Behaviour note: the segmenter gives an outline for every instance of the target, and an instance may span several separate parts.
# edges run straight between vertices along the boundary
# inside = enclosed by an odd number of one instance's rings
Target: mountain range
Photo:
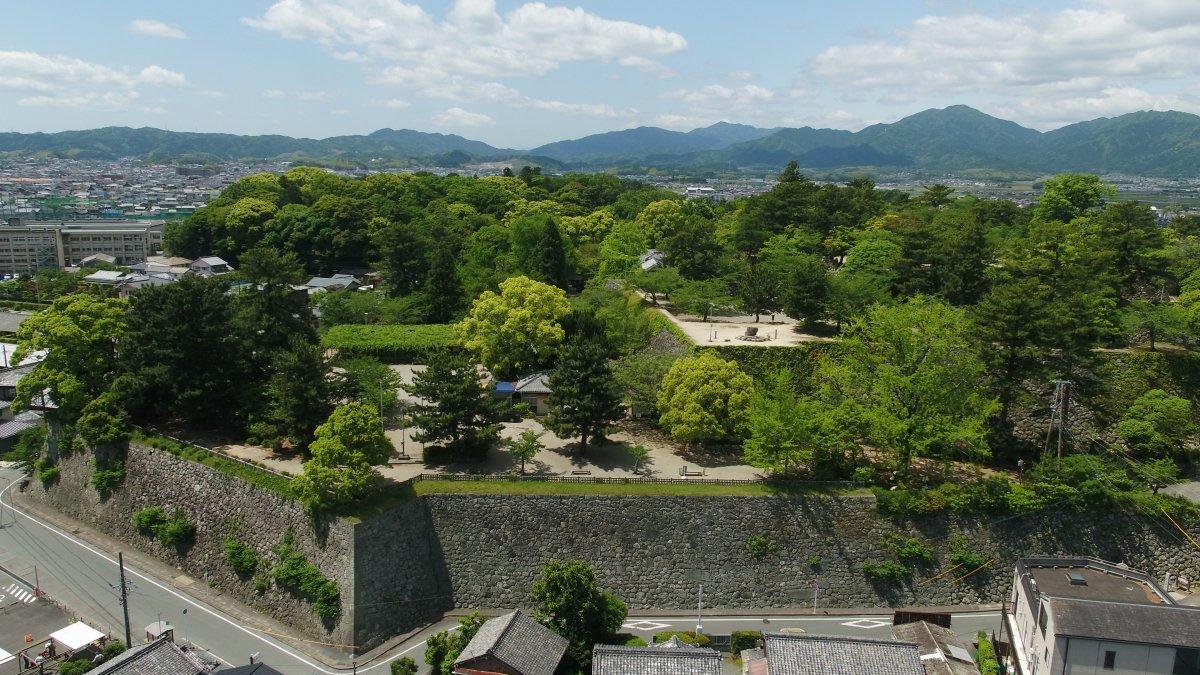
[[[268,159],[362,163],[379,160],[458,166],[483,161],[521,161],[553,168],[644,170],[649,169],[738,171],[776,170],[793,159],[808,170],[865,167],[888,170],[909,168],[927,171],[1021,172],[1034,173],[1069,171],[1187,177],[1200,176],[1200,116],[1176,111],[1146,111],[1077,123],[1043,133],[962,105],[923,111],[891,123],[873,125],[856,132],[818,128],[765,128],[722,122],[686,133],[648,126],[549,143],[527,151],[500,148],[456,135],[385,129],[366,135],[348,135],[321,139],[164,131],[159,129],[116,127],[55,133],[0,133],[0,153],[21,156],[45,155],[95,159],[134,157],[157,161],[225,161],[239,159]]]

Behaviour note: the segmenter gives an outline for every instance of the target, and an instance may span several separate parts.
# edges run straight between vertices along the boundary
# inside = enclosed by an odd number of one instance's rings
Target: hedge
[[[461,348],[453,324],[393,325],[371,325],[344,324],[331,327],[322,338],[322,345],[328,349],[337,349],[340,355],[370,356],[387,363],[425,364],[434,352]]]
[[[682,643],[698,647],[708,647],[711,641],[708,635],[684,631],[662,631],[654,634],[653,639],[655,643],[661,643],[666,642],[673,637],[678,637]]]
[[[992,675],[1001,671],[996,658],[993,647],[987,637],[986,632],[980,631],[977,636],[978,642],[978,647],[976,657],[976,663],[980,671],[984,675]]]
[[[746,649],[753,649],[757,647],[759,642],[763,637],[762,631],[752,630],[738,630],[731,633],[731,647],[730,651],[735,655]]]
[[[37,312],[47,308],[50,304],[10,300],[0,300],[0,309],[27,311]]]

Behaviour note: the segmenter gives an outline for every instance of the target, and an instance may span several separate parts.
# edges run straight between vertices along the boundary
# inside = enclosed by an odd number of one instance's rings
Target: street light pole
[[[696,630],[696,635],[699,636],[702,632],[702,617],[701,613],[703,592],[703,585],[701,584],[698,589],[697,619]]]

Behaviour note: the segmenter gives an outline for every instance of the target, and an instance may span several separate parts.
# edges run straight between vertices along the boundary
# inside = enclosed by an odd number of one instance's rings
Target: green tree
[[[415,661],[411,657],[405,656],[390,662],[389,667],[391,675],[417,675],[418,667]],[[511,170],[506,169],[511,173]]]
[[[457,260],[455,250],[450,242],[442,240],[435,243],[429,256],[426,276],[422,287],[427,308],[426,316],[429,321],[435,323],[445,323],[451,320],[458,312],[463,302],[463,291],[456,267]]]
[[[862,442],[890,454],[902,475],[906,475],[914,457],[972,457],[986,454],[986,422],[999,406],[996,401],[987,397],[981,385],[986,367],[972,349],[972,325],[962,312],[930,298],[919,296],[894,307],[877,306],[843,330],[843,337],[836,349],[822,357],[814,377],[822,400],[840,409],[845,419],[851,420]]]
[[[762,313],[778,311],[782,306],[782,295],[784,284],[783,271],[774,266],[760,263],[757,259],[749,258],[741,263],[735,279],[735,285],[740,308],[745,312],[755,315],[755,323],[759,322]]]
[[[791,371],[784,369],[773,374],[765,386],[757,387],[750,401],[748,413],[748,435],[743,443],[744,460],[752,466],[769,470],[777,474],[789,474],[806,465],[811,465],[820,450],[828,448],[830,441],[822,426],[826,416],[819,403],[810,399],[802,399],[795,393]]]
[[[917,197],[917,202],[936,208],[950,204],[954,201],[953,194],[955,190],[943,184],[935,184],[933,185],[924,186],[921,195]]]
[[[534,458],[544,447],[540,440],[541,434],[531,429],[526,429],[515,439],[507,439],[505,443],[508,453],[513,459],[520,462],[520,474],[525,474],[526,462]]]
[[[46,309],[27,318],[16,331],[18,347],[12,358],[13,362],[20,362],[33,351],[48,350],[45,357],[17,386],[16,404],[27,407],[40,399],[45,391],[57,406],[56,414],[66,420],[74,420],[89,402],[106,390],[118,371],[118,349],[128,331],[125,301],[79,294],[59,297]]]
[[[1171,395],[1160,389],[1152,389],[1139,396],[1131,405],[1123,420],[1116,426],[1116,431],[1136,453],[1142,456],[1163,456],[1181,453],[1183,441],[1197,432],[1191,404],[1187,399]]]
[[[1134,475],[1151,489],[1152,493],[1157,494],[1160,489],[1174,484],[1180,480],[1180,468],[1172,458],[1160,458],[1134,464],[1133,469]]]
[[[395,222],[378,218],[370,222],[372,240],[378,257],[377,264],[381,275],[386,283],[389,295],[396,297],[407,295],[419,289],[425,280],[428,268],[427,255],[431,243],[424,230],[418,225],[419,221],[407,222]]]
[[[642,226],[634,221],[626,220],[618,220],[600,244],[598,274],[601,279],[626,277],[638,270],[639,258],[649,249],[649,240]]]
[[[519,261],[521,268],[530,278],[562,288],[566,286],[567,274],[567,266],[566,247],[561,233],[554,219],[549,216],[540,216],[535,240],[529,250]]]
[[[548,364],[565,337],[562,321],[570,314],[570,306],[562,289],[542,283],[523,276],[509,278],[500,284],[500,294],[488,291],[477,298],[467,316],[459,325],[465,347],[478,355],[486,366],[502,378],[524,375]]]
[[[829,278],[829,292],[828,311],[840,329],[843,324],[860,316],[873,306],[879,304],[889,304],[893,299],[886,279],[871,273],[848,273],[843,270]]]
[[[660,293],[669,295],[683,283],[678,271],[671,267],[658,266],[646,271],[639,268],[632,276],[632,282],[634,286],[646,293],[650,294],[651,303],[657,307]]]
[[[272,374],[265,391],[267,403],[267,417],[278,437],[289,439],[297,450],[306,451],[313,438],[314,430],[331,412],[328,387],[329,365],[325,360],[322,348],[302,339],[295,339],[288,348],[276,352],[272,362]]]
[[[1144,337],[1148,342],[1151,351],[1156,351],[1158,341],[1182,335],[1185,331],[1186,317],[1184,309],[1178,304],[1156,298],[1146,300],[1134,298],[1122,312],[1122,322],[1125,326],[1127,335],[1131,342]]]
[[[1045,181],[1042,192],[1034,209],[1034,217],[1043,221],[1052,221],[1069,222],[1080,215],[1101,205],[1106,197],[1116,196],[1115,189],[1103,183],[1099,177],[1091,174],[1080,174],[1066,173],[1057,175]]]
[[[684,277],[690,279],[706,279],[715,275],[719,268],[723,251],[717,240],[715,227],[712,221],[696,216],[686,218],[670,233],[659,239],[659,245],[666,257],[667,262]]]
[[[1097,240],[1097,248],[1104,254],[1109,273],[1113,276],[1119,305],[1123,304],[1138,293],[1161,284],[1165,263],[1161,250],[1165,242],[1163,228],[1159,226],[1155,215],[1148,206],[1137,202],[1123,202],[1109,205],[1093,218],[1087,229],[1088,233]]]
[[[416,439],[426,443],[439,443],[472,459],[481,459],[499,439],[499,409],[484,383],[483,375],[468,354],[453,352],[437,352],[430,360],[427,369],[416,375],[412,384],[404,387],[405,391],[422,401],[411,405],[408,410],[409,424],[419,429]]]
[[[703,352],[697,356],[682,358],[676,361],[663,379],[657,398],[660,425],[674,438],[691,443],[737,441],[743,436],[748,420],[749,401],[753,393],[753,381],[734,362],[725,360],[710,352]]]
[[[440,631],[432,635],[426,640],[425,663],[431,666],[433,675],[452,675],[454,663],[485,622],[485,618],[475,612],[465,617],[460,617],[458,631]]]
[[[375,490],[380,478],[373,466],[386,463],[392,451],[392,446],[384,434],[380,417],[373,407],[359,403],[350,403],[336,408],[326,422],[317,427],[310,448],[310,459],[304,463],[302,475],[293,478],[293,490],[310,509],[339,508],[370,495]]]
[[[398,401],[398,391],[401,385],[401,378],[391,367],[376,358],[368,356],[361,356],[346,359],[340,362],[348,389],[348,395],[360,402],[375,407],[385,419],[394,409]]]
[[[579,669],[586,671],[590,664],[593,645],[611,638],[621,627],[627,614],[627,607],[620,599],[600,587],[595,570],[583,560],[563,560],[553,559],[543,565],[531,589],[531,601],[535,618],[569,641],[568,656]]]
[[[1000,280],[981,300],[973,312],[980,342],[989,365],[989,372],[999,392],[1001,422],[1006,422],[1015,392],[1022,382],[1040,373],[1045,366],[1051,347],[1050,335],[1054,328],[1055,318],[1050,306],[1050,289],[1034,278]]]
[[[675,233],[684,222],[685,218],[683,207],[683,202],[677,199],[665,199],[650,203],[637,215],[636,222],[646,235],[648,245],[652,247],[659,246],[668,238]]]
[[[589,442],[603,437],[606,429],[622,417],[619,391],[603,345],[593,336],[578,332],[561,347],[555,366],[549,377],[550,388],[548,424],[558,437],[578,436],[580,440],[579,453],[586,452]]]
[[[614,374],[624,402],[637,414],[647,414],[656,410],[659,392],[663,380],[678,357],[676,354],[653,351],[643,351],[621,358],[614,367]]]
[[[786,313],[809,327],[825,317],[829,301],[830,291],[830,281],[825,264],[818,256],[807,255],[796,258],[783,293],[783,305]]]
[[[733,298],[729,295],[727,286],[722,279],[705,279],[700,280],[683,281],[672,293],[672,298],[674,306],[677,311],[698,316],[704,321],[708,320],[713,311],[733,303]]]

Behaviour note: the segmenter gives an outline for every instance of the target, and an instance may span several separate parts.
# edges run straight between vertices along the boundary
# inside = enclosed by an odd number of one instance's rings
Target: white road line
[[[338,675],[349,670],[327,670],[277,643],[268,639],[197,602],[165,586],[154,579],[139,572],[135,569],[126,566],[127,572],[144,580],[196,608],[258,640],[282,652],[319,672],[329,675]],[[112,564],[118,564],[115,560],[85,543],[27,514],[12,503],[11,498],[7,505],[17,514],[55,534],[89,551]],[[384,660],[376,665],[358,669],[359,672],[365,672],[388,665],[388,661]],[[14,480],[0,492],[0,503],[2,503],[3,497],[20,478]],[[212,654],[224,662],[232,665],[232,661],[208,650]]]
[[[884,615],[852,616],[848,615],[836,616],[823,616],[801,615],[792,617],[782,616],[704,617],[702,622],[741,622],[766,620],[770,622],[789,621],[836,621],[840,622],[860,620],[873,620]],[[695,617],[629,617],[626,622],[646,621],[695,624]],[[999,612],[985,612],[983,613],[973,613],[951,614],[955,618],[985,618],[1002,616]]]

